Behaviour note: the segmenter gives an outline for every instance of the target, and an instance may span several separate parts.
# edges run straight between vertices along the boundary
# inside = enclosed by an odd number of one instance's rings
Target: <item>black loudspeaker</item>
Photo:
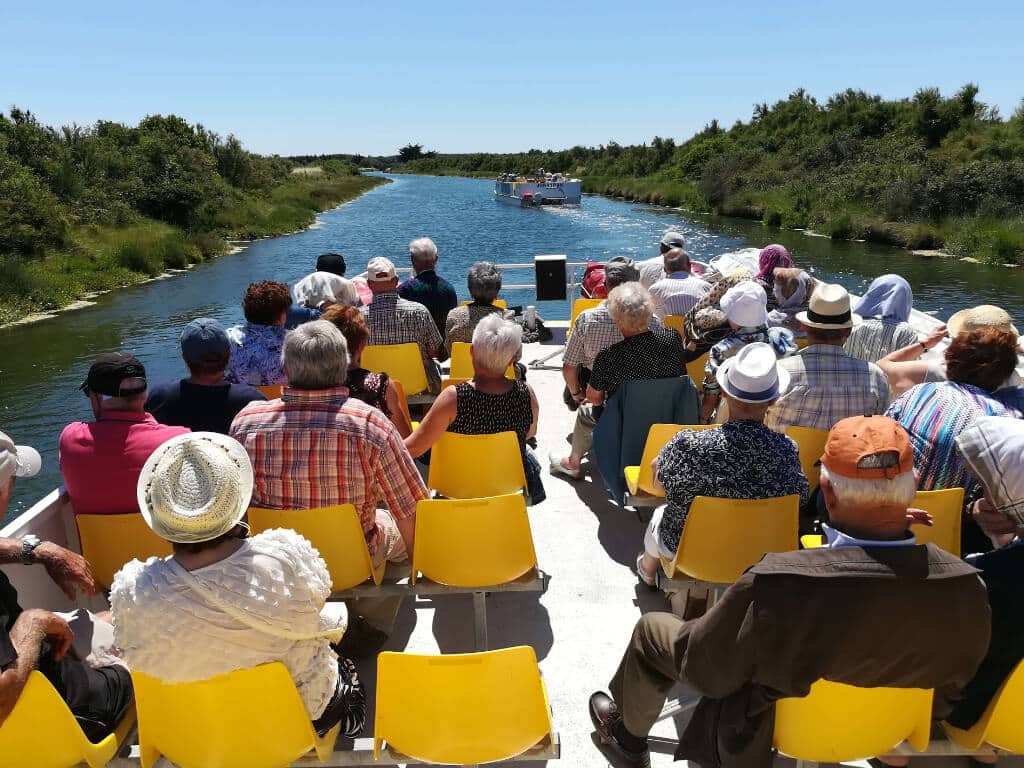
[[[538,301],[564,301],[567,297],[567,255],[537,255],[535,259],[535,273],[536,297]]]

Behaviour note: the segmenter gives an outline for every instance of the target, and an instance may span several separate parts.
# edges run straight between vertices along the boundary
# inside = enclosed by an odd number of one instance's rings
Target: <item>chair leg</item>
[[[486,593],[482,591],[473,592],[473,600],[475,631],[475,642],[477,651],[486,651],[488,648],[487,625],[486,598]]]

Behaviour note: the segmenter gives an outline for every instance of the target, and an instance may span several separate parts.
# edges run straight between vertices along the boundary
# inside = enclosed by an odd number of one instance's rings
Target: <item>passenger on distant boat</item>
[[[787,249],[783,245],[771,244],[762,249],[759,255],[759,270],[755,277],[762,285],[768,297],[768,309],[773,310],[777,308],[774,292],[775,278],[774,273],[777,268],[793,268],[793,261]]]
[[[224,379],[230,383],[247,384],[254,386],[281,385],[287,381],[279,358],[286,331],[284,326],[291,299],[288,286],[280,282],[268,280],[250,284],[243,297],[242,306],[246,323],[227,329],[232,348],[229,364]]]
[[[447,353],[451,355],[451,345],[456,342],[471,343],[474,330],[477,324],[485,317],[492,314],[502,314],[503,310],[493,303],[500,293],[502,282],[501,269],[491,262],[476,262],[470,268],[467,275],[467,288],[473,300],[469,305],[455,307],[447,314],[444,341]]]
[[[194,431],[209,431],[227,434],[233,419],[248,402],[267,399],[255,388],[247,385],[226,383],[224,373],[229,362],[231,347],[226,331],[214,318],[200,318],[190,322],[181,333],[180,342],[182,357],[190,374],[189,378],[157,385],[149,390],[145,408],[161,424],[186,427]]]
[[[913,294],[910,284],[899,275],[887,274],[875,279],[853,309],[862,318],[862,322],[853,328],[845,346],[847,352],[853,357],[874,363],[894,351],[918,342],[917,332],[908,322],[913,304]]]
[[[138,495],[144,518],[155,534],[173,544],[172,557],[130,561],[115,575],[110,596],[116,642],[131,669],[171,684],[194,682],[267,663],[283,662],[291,675],[314,728],[321,736],[341,721],[345,737],[359,734],[365,719],[365,696],[351,661],[338,657],[331,645],[340,642],[348,621],[344,603],[325,604],[331,592],[331,578],[323,560],[307,540],[292,530],[275,529],[250,537],[244,519],[253,489],[253,470],[244,447],[230,437],[208,432],[186,435],[164,444],[148,461],[139,480]]]
[[[911,444],[904,431],[890,419],[857,417],[840,421],[831,432],[822,459],[822,487],[833,515],[827,547],[768,555],[745,573],[703,617],[686,622],[669,613],[648,613],[640,619],[607,694],[599,691],[590,697],[590,715],[606,756],[616,768],[649,766],[648,735],[670,690],[680,681],[704,695],[685,728],[676,757],[723,768],[757,768],[770,764],[775,699],[805,696],[819,678],[862,687],[884,686],[935,689],[933,717],[944,718],[986,651],[989,635],[988,597],[975,569],[934,545],[918,546],[907,525],[919,519],[908,510],[915,493]],[[906,765],[906,758],[895,758],[893,764]]]
[[[393,262],[383,257],[375,257],[368,262],[367,279],[373,293],[373,303],[360,309],[369,323],[371,345],[388,345],[410,343],[418,343],[431,394],[440,393],[441,380],[439,367],[433,358],[444,355],[445,351],[439,331],[428,309],[422,304],[401,298],[397,293],[398,279]]]
[[[655,315],[663,321],[667,315],[685,315],[711,288],[710,284],[691,272],[690,256],[681,248],[675,248],[666,252],[663,257],[664,265],[664,274],[649,288],[655,307]]]
[[[768,411],[765,422],[772,429],[783,433],[790,425],[828,430],[839,420],[856,415],[873,415],[883,413],[889,402],[889,386],[885,375],[877,365],[850,357],[843,348],[851,328],[861,319],[851,312],[849,293],[839,285],[821,284],[812,295],[808,310],[797,315],[807,337],[808,346],[797,354],[781,361],[780,365],[789,373],[791,381],[789,388]]]
[[[66,616],[39,609],[23,609],[6,573],[0,573],[0,727],[15,708],[33,670],[41,672],[67,704],[88,739],[96,743],[112,733],[121,720],[133,700],[131,679],[124,665],[109,663],[91,657],[94,645],[98,652],[110,651],[113,644],[109,620],[81,611]],[[0,538],[0,565],[40,564],[58,587],[73,601],[77,594],[96,595],[96,587],[88,563],[78,554],[32,535],[20,539]],[[40,453],[28,446],[18,446],[5,434],[0,431],[0,518],[5,517],[16,477],[30,478],[41,469]],[[82,630],[76,638],[69,617]],[[108,646],[101,647],[100,636],[110,636]],[[26,765],[32,764],[31,756],[25,755]]]
[[[60,469],[75,514],[123,514],[139,512],[135,489],[141,469],[155,448],[172,438],[189,432],[185,427],[160,425],[153,416],[146,412],[147,386],[145,369],[135,357],[124,352],[100,354],[93,363],[81,388],[89,397],[95,422],[74,422],[64,427],[59,442]]]
[[[439,333],[444,334],[448,313],[458,305],[457,293],[449,282],[437,275],[436,268],[438,257],[437,247],[429,237],[421,237],[411,241],[409,245],[410,259],[415,275],[398,286],[398,295],[404,299],[422,304],[429,310]]]
[[[639,280],[644,287],[648,289],[656,282],[664,277],[665,273],[664,255],[669,251],[675,249],[685,249],[685,237],[680,231],[670,230],[664,233],[659,243],[659,255],[642,261],[637,264],[639,272]]]

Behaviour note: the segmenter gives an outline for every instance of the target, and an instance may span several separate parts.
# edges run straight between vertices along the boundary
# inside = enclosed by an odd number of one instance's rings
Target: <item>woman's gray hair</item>
[[[409,245],[410,256],[414,265],[427,265],[436,262],[437,258],[437,248],[433,241],[427,237],[423,237],[412,240]]]
[[[339,329],[329,321],[317,320],[300,325],[286,334],[282,349],[281,358],[288,380],[288,385],[299,389],[318,390],[342,386],[346,381],[348,369],[348,350],[345,338]]]
[[[516,323],[505,320],[497,314],[490,314],[479,321],[474,330],[472,338],[473,357],[475,366],[493,374],[503,373],[509,364],[520,356],[522,345],[522,327]]]
[[[619,327],[628,331],[641,331],[647,328],[654,313],[654,304],[652,298],[647,289],[637,282],[627,282],[613,289],[609,294],[607,301],[608,312]]]
[[[502,274],[500,269],[492,262],[483,261],[474,263],[469,269],[467,279],[467,287],[474,300],[481,303],[493,303],[500,291],[502,284]]]

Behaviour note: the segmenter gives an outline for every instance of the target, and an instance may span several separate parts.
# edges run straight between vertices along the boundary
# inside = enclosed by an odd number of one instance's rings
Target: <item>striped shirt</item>
[[[370,345],[392,345],[410,343],[418,343],[431,392],[439,392],[441,382],[439,370],[432,358],[439,355],[443,348],[441,336],[430,312],[424,305],[402,299],[396,292],[375,293],[372,304],[359,308],[370,328]]]
[[[710,283],[685,271],[681,271],[660,279],[651,286],[649,290],[655,307],[655,314],[663,320],[668,315],[685,315],[711,288]]]
[[[381,534],[375,520],[376,501],[382,497],[395,520],[413,518],[418,500],[429,498],[423,481],[392,422],[378,410],[348,396],[346,387],[309,391],[285,387],[281,400],[250,403],[233,421],[229,434],[245,446],[254,467],[253,506],[280,509],[308,509],[352,502],[358,511],[371,553],[377,549]]]
[[[912,326],[905,322],[898,322],[876,318],[865,318],[862,322],[854,327],[845,345],[846,352],[852,357],[869,362],[874,362],[899,349],[918,343],[919,339],[917,333]]]
[[[623,340],[623,336],[608,312],[606,302],[598,306],[580,313],[577,318],[570,337],[567,342],[563,359],[563,365],[582,365],[589,369],[593,368],[595,358],[599,352]],[[649,329],[661,328],[663,323],[657,318],[652,316]]]

